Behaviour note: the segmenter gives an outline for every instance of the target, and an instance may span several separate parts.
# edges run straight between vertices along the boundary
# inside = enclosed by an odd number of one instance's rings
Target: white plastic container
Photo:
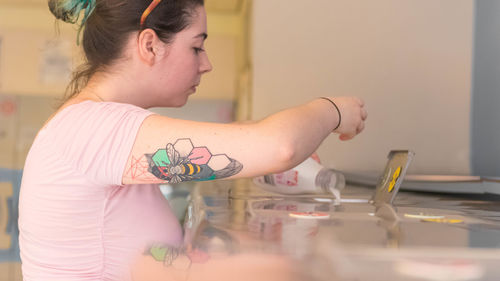
[[[319,194],[330,193],[334,195],[336,199],[340,200],[340,192],[345,186],[345,178],[340,172],[326,168],[310,157],[294,168],[279,174],[272,174],[256,177],[253,179],[255,184],[268,191],[281,194],[296,194]]]

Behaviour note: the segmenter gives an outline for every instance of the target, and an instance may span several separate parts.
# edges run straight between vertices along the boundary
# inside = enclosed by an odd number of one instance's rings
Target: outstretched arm
[[[123,184],[144,183],[174,183],[193,180],[208,180],[232,177],[249,177],[286,170],[298,164],[314,152],[321,143],[339,123],[339,115],[336,108],[328,101],[323,99],[316,99],[306,104],[282,111],[257,122],[240,124],[222,124],[188,121],[153,115],[146,119],[140,129],[128,160],[123,179]],[[343,120],[335,132],[340,134],[340,138],[344,140],[350,139],[363,130],[366,113],[363,102],[356,98],[332,98],[339,110]]]

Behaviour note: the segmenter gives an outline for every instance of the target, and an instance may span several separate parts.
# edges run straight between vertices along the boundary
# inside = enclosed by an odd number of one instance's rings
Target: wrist
[[[336,131],[340,126],[341,125],[342,117],[340,110],[336,103],[331,99],[326,97],[321,97],[318,99],[322,99],[328,101],[333,107],[337,113],[338,115],[338,121],[336,125],[332,131]]]

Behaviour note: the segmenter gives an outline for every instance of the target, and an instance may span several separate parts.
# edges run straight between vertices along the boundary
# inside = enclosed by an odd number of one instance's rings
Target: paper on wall
[[[42,48],[41,52],[40,75],[41,84],[66,84],[70,81],[72,69],[72,54],[71,43],[66,40],[58,39],[56,40],[47,40]]]

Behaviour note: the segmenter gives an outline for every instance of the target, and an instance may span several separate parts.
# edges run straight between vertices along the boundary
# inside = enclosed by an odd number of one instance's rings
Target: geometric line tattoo
[[[144,180],[150,182],[156,182],[161,183],[162,181],[153,176],[148,170],[149,166],[149,163],[146,156],[142,156],[138,158],[135,158],[132,154],[131,165],[127,171],[125,172],[125,176],[133,180],[138,179]]]

